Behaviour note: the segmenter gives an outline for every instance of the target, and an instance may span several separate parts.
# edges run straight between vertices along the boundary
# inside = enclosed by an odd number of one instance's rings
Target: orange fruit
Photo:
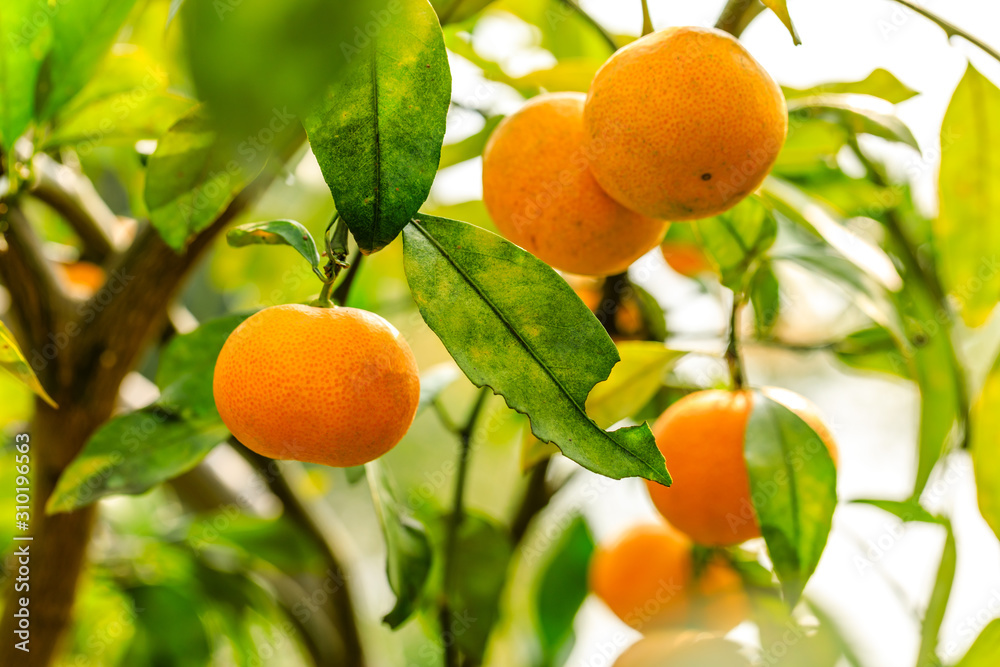
[[[749,475],[744,457],[745,433],[752,405],[752,393],[748,391],[705,390],[689,394],[669,407],[654,424],[653,433],[674,479],[672,487],[646,483],[654,505],[667,520],[699,544],[714,546],[734,545],[761,535],[752,504]],[[769,398],[785,406],[806,422],[820,436],[836,463],[837,453],[831,434],[821,421],[816,408],[807,399],[787,390],[766,387],[764,392]]]
[[[502,121],[491,136],[483,153],[483,182],[484,202],[496,226],[505,237],[559,270],[586,275],[609,275],[622,272],[637,259],[658,244],[666,230],[666,223],[639,215],[621,206],[605,194],[591,175],[592,158],[583,147],[583,117],[584,95],[580,93],[555,93],[537,96]]]
[[[77,262],[55,264],[56,273],[67,290],[74,297],[85,299],[91,296],[104,285],[106,274],[103,268],[98,265],[84,261],[75,261]]]
[[[663,257],[672,270],[681,275],[690,278],[695,278],[707,273],[715,273],[715,268],[697,244],[672,241],[664,241],[660,247]]]
[[[626,650],[614,663],[614,667],[751,667],[750,661],[740,653],[739,645],[718,637],[706,636],[688,632],[660,632],[641,639]]]
[[[636,526],[609,547],[597,549],[591,564],[590,577],[591,588],[623,622],[638,630],[675,625],[692,625],[726,632],[749,616],[749,601],[738,574],[721,556],[714,557],[699,572],[694,564],[692,550],[693,545],[689,538],[667,524]]]
[[[705,218],[729,209],[761,184],[783,145],[787,129],[787,109],[780,88],[738,41],[728,34],[711,28],[675,27],[649,34],[620,49],[600,68],[590,87],[585,108],[586,147],[593,160],[592,171],[599,184],[617,202],[644,215],[673,221]]]
[[[214,401],[225,424],[239,441],[258,454],[277,459],[291,459],[340,467],[356,466],[374,460],[395,446],[409,429],[419,400],[419,372],[410,348],[394,327],[375,313],[347,307],[322,308],[293,304],[265,308],[247,319],[232,332],[218,357],[213,381]]]

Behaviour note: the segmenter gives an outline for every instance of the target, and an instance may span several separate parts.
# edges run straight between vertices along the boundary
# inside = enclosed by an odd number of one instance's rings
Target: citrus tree
[[[729,0],[713,26],[654,26],[645,0],[641,37],[612,34],[573,0],[6,0],[0,11],[0,295],[5,437],[2,474],[2,665],[621,665],[869,665],[829,610],[808,595],[838,508],[855,502],[943,533],[944,545],[920,620],[916,665],[994,665],[1000,656],[1000,622],[985,623],[957,657],[938,645],[959,557],[950,516],[925,497],[932,475],[971,451],[982,517],[1000,535],[1000,364],[992,364],[1000,237],[995,194],[1000,184],[1000,90],[970,64],[947,106],[941,137],[937,214],[928,214],[892,157],[924,151],[893,107],[917,94],[886,70],[805,89],[780,87],[738,39],[763,12],[774,14],[800,43],[785,1]],[[812,403],[786,388],[757,386],[742,357],[748,345],[823,352],[846,369],[911,385],[919,394],[912,484],[905,495],[837,497],[837,471],[844,449]],[[809,315],[787,299],[789,284],[804,277],[846,294],[850,327],[808,347],[784,338],[782,324]],[[727,325],[700,347],[687,344],[675,317],[654,295],[662,262],[725,308]],[[588,516],[609,489],[635,481],[653,518],[611,540],[596,540]],[[476,40],[500,20],[527,28],[552,65],[516,76]],[[581,607],[591,592],[622,624],[621,641],[589,662],[575,652]],[[449,204],[434,193],[448,168],[480,164],[483,196]],[[923,8],[898,2],[998,60],[997,51]],[[479,81],[473,94],[459,93],[458,76]]]

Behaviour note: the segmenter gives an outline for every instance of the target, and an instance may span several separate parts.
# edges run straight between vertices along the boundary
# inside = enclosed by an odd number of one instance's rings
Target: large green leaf
[[[971,449],[980,511],[993,532],[1000,538],[1000,449],[997,445],[1000,440],[1000,359],[998,359],[987,376],[980,394],[975,404],[971,421],[972,427]]]
[[[504,396],[509,406],[530,416],[533,433],[542,441],[555,443],[566,456],[593,471],[614,478],[641,476],[667,485],[671,481],[647,424],[605,432],[587,415],[585,407],[587,396],[594,385],[606,379],[619,356],[607,333],[562,278],[543,262],[498,236],[464,223],[421,215],[404,230],[404,263],[409,286],[422,316],[472,382],[479,386],[488,386]]]
[[[573,625],[577,612],[587,596],[589,563],[595,547],[594,541],[584,519],[577,515],[561,533],[539,578],[534,605],[545,664],[554,664],[557,657],[565,652],[573,637]]]
[[[309,140],[338,208],[362,251],[370,254],[392,242],[426,199],[438,167],[451,93],[451,77],[443,36],[436,15],[427,0],[399,0],[402,10],[391,13],[388,21],[368,45],[351,52],[344,80],[332,88],[316,111],[305,120]]]
[[[985,321],[1000,297],[1000,267],[996,259],[1000,251],[1000,152],[1000,90],[970,64],[954,93],[944,118],[941,131],[941,161],[939,181],[940,213],[933,223],[934,245],[938,258],[940,275],[946,289],[955,299],[962,317],[969,326],[979,326]]]
[[[892,141],[900,142],[919,150],[919,145],[909,129],[895,114],[892,106],[883,101],[850,95],[830,94],[822,94],[817,96],[788,100],[790,124],[799,123],[801,119],[820,118],[839,123],[853,132],[870,134]]]
[[[954,667],[994,667],[1000,657],[1000,619],[993,619],[982,631],[968,651]]]
[[[738,291],[744,284],[747,271],[754,261],[773,244],[777,233],[777,225],[770,208],[755,196],[749,196],[731,209],[719,215],[692,223],[703,250],[719,271],[724,285]]]
[[[257,144],[236,144],[219,136],[203,107],[198,107],[178,121],[159,141],[147,167],[145,197],[151,222],[166,243],[176,250],[182,250],[191,235],[208,227],[234,198],[238,192],[260,172],[268,156],[266,151]]]
[[[859,94],[868,95],[880,98],[894,104],[904,101],[918,94],[903,83],[890,72],[884,69],[879,68],[874,70],[864,80],[853,82],[831,82],[804,89],[783,88],[784,96],[788,99],[807,97],[832,93]]]
[[[836,489],[836,467],[825,444],[809,425],[789,409],[759,391],[754,391],[751,414],[746,429],[745,450],[754,507],[768,551],[789,605],[793,607],[818,563],[827,541],[837,500]]]
[[[43,387],[35,374],[33,369],[17,344],[13,335],[4,323],[0,320],[0,369],[9,373],[52,407],[58,407]]]
[[[40,24],[33,18],[38,15],[46,16],[47,3],[43,0],[4,0],[3,10],[0,14],[0,146],[9,151],[18,137],[25,131],[34,116],[36,84],[43,57],[51,40],[52,32],[50,22],[46,20]]]
[[[51,118],[59,109],[84,87],[108,50],[136,0],[95,0],[83,1],[76,0],[62,3],[50,12],[53,31],[52,47],[45,62],[38,88],[38,108],[43,119]]]
[[[774,173],[786,176],[803,176],[824,168],[829,169],[836,165],[836,155],[847,142],[848,132],[841,124],[818,118],[805,118],[790,125],[786,139],[772,169]]]

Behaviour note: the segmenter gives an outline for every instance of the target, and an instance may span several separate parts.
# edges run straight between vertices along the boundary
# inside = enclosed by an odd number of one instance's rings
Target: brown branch
[[[3,228],[4,247],[0,249],[0,275],[11,297],[15,326],[20,329],[19,341],[30,362],[32,353],[46,344],[48,333],[56,331],[66,309],[67,302],[56,277],[42,253],[40,241],[26,216],[15,201],[11,200],[0,200],[0,211],[4,211],[0,224]]]
[[[39,153],[32,159],[32,177],[28,192],[54,210],[74,229],[84,246],[84,258],[101,264],[116,248],[114,242],[114,229],[118,224],[117,216],[110,209],[87,178],[73,169],[58,163],[43,153]]]
[[[554,490],[550,489],[546,481],[549,464],[551,459],[545,459],[537,464],[531,469],[526,490],[521,503],[511,525],[511,534],[513,542],[517,545],[523,539],[532,521],[548,504],[554,494]]]

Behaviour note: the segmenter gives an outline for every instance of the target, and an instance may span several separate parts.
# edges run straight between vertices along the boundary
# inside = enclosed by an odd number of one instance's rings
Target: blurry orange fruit
[[[713,273],[715,269],[707,257],[697,244],[669,240],[663,242],[660,247],[662,255],[672,270],[679,274],[689,278],[695,278],[706,273]]]
[[[106,274],[103,268],[95,264],[83,260],[70,263],[55,263],[56,273],[72,296],[84,299],[88,298],[104,285]]]
[[[659,417],[652,429],[658,446],[666,460],[675,483],[669,487],[653,483],[646,483],[654,505],[668,521],[699,544],[713,546],[733,545],[761,535],[752,504],[749,475],[744,457],[745,433],[752,405],[752,393],[748,391],[705,390],[689,394],[672,405]],[[764,394],[789,409],[810,426],[825,443],[836,463],[837,453],[831,434],[819,418],[817,408],[802,396],[784,389],[766,388]]]
[[[787,129],[787,109],[780,88],[738,41],[728,34],[711,28],[675,27],[647,35],[618,50],[598,71],[588,93],[584,115],[587,149],[593,160],[592,169],[596,180],[615,201],[644,215],[674,221],[708,217],[729,209],[761,184],[783,145]]]
[[[269,307],[248,318],[229,336],[217,360],[213,383],[216,406],[227,427],[240,442],[261,455],[277,459],[291,459],[340,467],[356,466],[374,460],[395,446],[407,431],[413,419],[419,399],[419,371],[409,346],[392,325],[374,313],[346,307],[320,308],[294,304]]]
[[[597,549],[591,564],[590,577],[591,588],[619,618],[632,627],[641,630],[665,626],[692,625],[720,631],[727,631],[744,620],[749,615],[749,603],[738,573],[720,556],[711,560],[697,573],[693,560],[692,543],[688,537],[666,524],[636,526],[609,547]]]
[[[740,653],[739,645],[718,637],[702,636],[689,632],[659,632],[641,639],[626,650],[614,663],[614,667],[750,667],[750,661]]]
[[[640,304],[634,288],[620,294],[616,304],[604,304],[604,285],[601,279],[583,276],[565,275],[567,282],[588,308],[604,323],[609,315],[608,308],[614,308],[614,334],[611,339],[616,342],[627,340],[645,340],[648,335],[646,324]]]
[[[556,93],[536,96],[501,123],[491,136],[483,155],[483,180],[484,202],[496,226],[507,239],[524,248],[557,269],[584,275],[609,275],[622,272],[637,259],[658,244],[666,230],[666,223],[639,215],[616,203],[598,186],[591,173],[592,157],[583,148],[583,115],[584,95],[580,93]]]

